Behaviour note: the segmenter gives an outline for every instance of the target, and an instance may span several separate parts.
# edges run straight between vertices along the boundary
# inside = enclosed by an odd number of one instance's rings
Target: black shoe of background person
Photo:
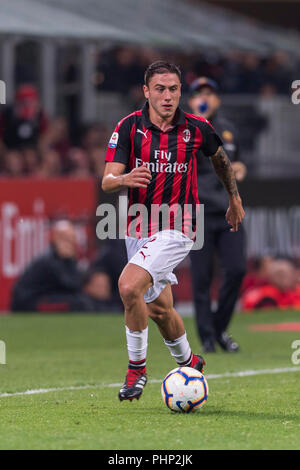
[[[202,349],[204,353],[215,353],[216,351],[215,344],[214,340],[210,339],[203,341],[203,345]]]
[[[239,352],[240,348],[237,342],[232,339],[226,332],[224,332],[219,336],[217,337],[217,341],[218,343],[224,351],[231,352]]]

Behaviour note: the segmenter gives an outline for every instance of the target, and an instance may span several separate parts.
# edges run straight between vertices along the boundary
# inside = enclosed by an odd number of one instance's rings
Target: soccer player
[[[202,370],[205,363],[202,357],[192,353],[181,317],[174,308],[171,285],[178,282],[172,270],[187,256],[193,245],[193,235],[189,236],[187,228],[195,225],[195,212],[199,204],[197,188],[196,157],[197,152],[200,147],[204,155],[209,157],[228,194],[229,206],[226,217],[232,231],[236,231],[244,216],[244,212],[229,159],[222,147],[222,141],[206,119],[182,111],[179,105],[181,93],[181,74],[178,67],[165,61],[158,61],[151,64],[145,72],[144,95],[147,100],[143,109],[132,113],[118,123],[109,141],[102,187],[105,192],[119,191],[128,187],[128,220],[126,244],[129,261],[121,274],[119,281],[119,291],[124,305],[127,343],[129,363],[125,381],[119,393],[119,400],[139,398],[147,381],[146,370],[146,360],[148,337],[148,317],[155,321],[163,337],[165,344],[179,366],[188,366]],[[176,211],[169,214],[169,224],[167,229],[152,213],[151,208],[166,205]],[[134,234],[131,209],[137,203],[144,206],[147,217],[141,209],[141,215]],[[182,230],[177,230],[176,217],[182,207]],[[184,210],[187,205],[192,206],[193,210]]]

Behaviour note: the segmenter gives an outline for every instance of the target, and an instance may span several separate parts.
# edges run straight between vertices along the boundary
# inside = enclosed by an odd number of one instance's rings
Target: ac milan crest
[[[183,132],[183,139],[185,143],[186,141],[186,143],[190,141],[191,135],[191,134],[190,130],[186,128]]]

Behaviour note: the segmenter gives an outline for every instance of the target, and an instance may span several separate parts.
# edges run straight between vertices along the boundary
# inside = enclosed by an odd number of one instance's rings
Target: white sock
[[[127,326],[125,326],[126,330],[127,345],[129,360],[129,364],[131,368],[144,368],[146,364],[146,359],[148,340],[148,326],[144,330],[138,331],[134,331],[130,330]]]
[[[186,332],[182,336],[178,338],[173,341],[164,340],[165,345],[167,346],[172,356],[176,361],[178,365],[183,366],[187,366],[191,363],[192,357],[192,352],[188,341],[187,338]]]

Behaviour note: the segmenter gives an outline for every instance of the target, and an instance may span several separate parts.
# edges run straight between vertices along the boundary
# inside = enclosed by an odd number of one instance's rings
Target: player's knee
[[[140,291],[136,285],[121,277],[119,280],[118,284],[119,290],[120,295],[124,303],[128,304],[129,303],[133,303],[140,295]]]

